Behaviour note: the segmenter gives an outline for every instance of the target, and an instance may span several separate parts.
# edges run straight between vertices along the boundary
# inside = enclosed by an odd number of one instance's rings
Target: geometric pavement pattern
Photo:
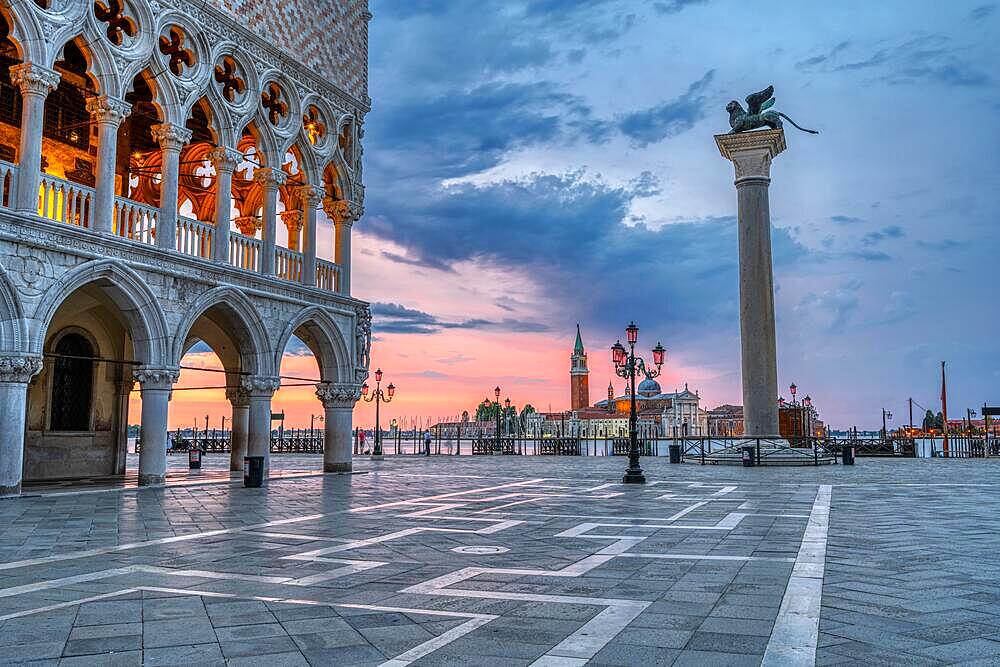
[[[317,475],[315,458],[274,456],[272,463],[286,474],[263,489],[247,489],[214,473],[228,458],[208,456],[205,471],[166,488],[62,490],[0,503],[0,656],[2,664],[436,665],[883,664],[997,664],[1000,660],[999,514],[995,461],[859,461],[858,466],[790,469],[680,466],[645,458],[646,486],[623,486],[619,480],[624,458],[470,457],[390,458],[383,462],[355,461],[355,475]]]

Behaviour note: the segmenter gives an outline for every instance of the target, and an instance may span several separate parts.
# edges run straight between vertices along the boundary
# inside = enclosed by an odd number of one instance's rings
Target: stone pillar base
[[[139,486],[165,485],[165,475],[147,474],[140,474],[138,480]]]
[[[352,472],[352,463],[324,463],[324,472],[329,473],[348,473]]]
[[[0,500],[7,498],[18,498],[21,494],[21,486],[22,485],[18,484],[13,486],[0,486]]]

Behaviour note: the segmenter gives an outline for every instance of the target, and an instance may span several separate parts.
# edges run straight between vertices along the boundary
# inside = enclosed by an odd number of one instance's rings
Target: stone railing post
[[[0,357],[0,441],[0,498],[16,496],[20,495],[23,472],[25,421],[28,383],[42,368],[42,357],[37,355],[4,353]]]
[[[117,132],[122,122],[131,112],[131,105],[119,99],[108,96],[90,98],[87,103],[87,109],[98,128],[98,147],[96,183],[92,221],[94,232],[109,233],[113,231],[117,142]]]
[[[275,272],[275,243],[277,212],[277,204],[279,189],[287,180],[287,174],[279,169],[269,168],[260,168],[255,171],[254,176],[255,181],[260,184],[263,190],[262,225],[262,238],[260,264],[260,273],[269,276],[273,276]]]
[[[271,400],[275,391],[280,387],[280,378],[268,376],[242,376],[241,381],[241,388],[248,398],[248,431],[247,456],[264,456],[264,479],[266,480],[269,474],[270,445],[271,441]]]
[[[177,250],[178,203],[180,154],[183,148],[191,139],[192,133],[189,129],[175,124],[165,123],[151,127],[152,138],[160,144],[162,157],[160,192],[160,207],[157,226],[156,244],[160,249]]]
[[[753,437],[779,437],[779,428],[777,395],[776,345],[769,198],[770,171],[771,161],[786,148],[783,129],[716,135],[715,139],[722,155],[733,162],[738,200],[740,318],[742,358],[742,375],[745,435]]]
[[[352,418],[354,406],[361,396],[361,385],[352,383],[317,383],[316,395],[323,404],[325,412],[324,447],[324,472],[350,472],[352,468],[352,435],[353,431]]]
[[[212,257],[214,261],[221,264],[229,264],[229,251],[232,196],[232,179],[234,171],[242,159],[242,153],[234,149],[223,147],[217,147],[208,153],[208,158],[212,163],[216,171],[215,229]]]
[[[303,203],[305,215],[305,232],[303,242],[303,249],[304,259],[301,283],[311,287],[316,287],[317,235],[317,208],[320,204],[325,192],[320,188],[306,185],[301,188],[300,199]]]
[[[139,485],[163,484],[165,480],[169,401],[172,388],[179,378],[179,369],[174,367],[140,367],[134,371],[134,377],[139,382],[142,402],[140,430]]]
[[[45,102],[49,93],[57,87],[61,76],[58,72],[32,63],[23,63],[10,68],[11,82],[19,87],[22,95],[21,132],[18,156],[19,170],[16,196],[12,197],[16,210],[37,215],[39,211],[39,197]]]

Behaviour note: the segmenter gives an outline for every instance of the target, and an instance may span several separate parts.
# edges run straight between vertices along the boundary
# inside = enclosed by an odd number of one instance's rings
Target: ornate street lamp
[[[630,381],[629,449],[629,465],[623,477],[623,483],[645,483],[645,478],[639,463],[640,455],[637,436],[637,417],[635,377],[640,370],[647,378],[655,378],[660,374],[666,351],[659,342],[652,352],[652,357],[656,370],[647,370],[643,359],[635,355],[635,348],[638,338],[638,327],[632,321],[626,328],[626,336],[629,347],[627,351],[619,340],[611,348],[616,374]]]
[[[796,398],[797,387],[794,382],[790,385],[789,389],[792,397],[792,406],[796,405]]]
[[[504,426],[505,436],[509,436],[509,430],[510,432],[509,423],[511,401],[508,395],[504,403],[505,408],[504,415]]]
[[[374,392],[369,395],[370,388],[366,382],[362,386],[362,398],[367,402],[376,402],[375,433],[374,437],[375,441],[371,457],[372,460],[380,460],[384,459],[382,446],[380,426],[380,403],[388,403],[393,399],[396,387],[391,383],[387,386],[386,390],[382,390],[380,385],[383,374],[380,368],[375,371],[376,388]]]

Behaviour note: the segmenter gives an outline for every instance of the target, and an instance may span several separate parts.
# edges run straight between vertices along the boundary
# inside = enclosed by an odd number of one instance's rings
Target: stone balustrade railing
[[[41,174],[39,193],[39,217],[88,229],[92,226],[95,192],[92,188],[47,174]],[[122,197],[115,197],[112,231],[116,236],[146,245],[155,245],[159,212],[157,208]],[[176,250],[186,255],[211,260],[215,231],[215,225],[178,215],[176,242]],[[229,263],[234,267],[251,272],[259,272],[262,249],[261,240],[230,231],[229,238]],[[305,258],[302,253],[278,246],[275,250],[275,276],[293,282],[301,282],[304,275]],[[0,160],[0,207],[14,209],[19,166]],[[341,266],[326,260],[316,259],[316,288],[337,292],[340,282]]]

